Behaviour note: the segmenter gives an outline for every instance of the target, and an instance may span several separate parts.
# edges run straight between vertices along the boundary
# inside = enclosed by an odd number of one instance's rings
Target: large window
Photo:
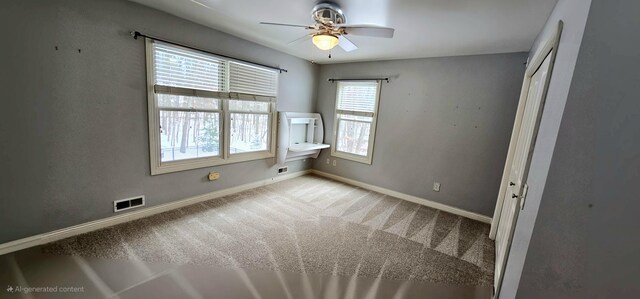
[[[277,71],[225,59],[206,53],[147,39],[147,56],[149,104],[149,124],[151,163],[151,174],[158,174],[223,164],[273,157],[275,156],[275,111],[277,87]]]
[[[331,155],[364,163],[371,164],[372,160],[373,148],[377,116],[377,111],[380,88],[380,81],[337,81],[336,110],[334,129],[334,142]]]

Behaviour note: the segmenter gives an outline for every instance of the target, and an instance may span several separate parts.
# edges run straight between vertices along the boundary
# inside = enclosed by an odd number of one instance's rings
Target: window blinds
[[[277,93],[277,75],[276,71],[237,62],[231,61],[229,63],[230,72],[229,70],[230,84],[229,91],[234,92],[270,96],[275,96]]]
[[[376,109],[375,108],[378,89],[378,81],[368,81],[366,82],[338,82],[337,108],[338,113],[347,114],[356,114],[360,115],[373,116]]]
[[[154,46],[155,76],[156,84],[161,85],[211,91],[220,91],[224,89],[225,81],[226,66],[223,60],[204,54],[183,48],[156,42],[155,41]]]
[[[249,64],[226,60],[212,55],[181,47],[154,41],[153,46],[153,52],[155,63],[154,73],[155,79],[154,92],[161,94],[169,94],[255,101],[274,101],[277,94],[277,81],[278,75],[275,70],[254,66]]]

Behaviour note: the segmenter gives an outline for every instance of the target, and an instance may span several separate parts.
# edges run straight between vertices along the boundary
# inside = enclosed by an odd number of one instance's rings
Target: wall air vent
[[[288,166],[286,166],[278,168],[278,174],[283,174],[288,172]]]
[[[144,195],[140,196],[130,198],[114,201],[114,212],[119,212],[121,211],[130,209],[140,207],[145,205],[145,199]]]

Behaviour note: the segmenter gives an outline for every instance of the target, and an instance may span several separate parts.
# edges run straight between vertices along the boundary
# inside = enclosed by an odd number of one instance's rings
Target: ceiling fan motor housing
[[[286,24],[282,23],[261,22],[260,24],[303,28],[307,30],[313,30],[313,32],[295,40],[289,44],[305,39],[311,38],[314,45],[323,50],[329,50],[337,46],[339,46],[348,53],[359,48],[344,35],[348,34],[374,37],[393,38],[394,29],[380,26],[367,24],[357,25],[355,24],[347,25],[345,15],[337,4],[325,1],[315,5],[311,12],[311,16],[315,20],[315,24],[309,25]]]
[[[327,25],[343,24],[346,23],[346,18],[344,14],[340,8],[336,4],[328,2],[324,2],[317,5],[313,7],[312,14],[312,18],[317,22]]]

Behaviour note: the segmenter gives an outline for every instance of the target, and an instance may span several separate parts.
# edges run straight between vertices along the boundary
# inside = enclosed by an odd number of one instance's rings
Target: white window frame
[[[153,44],[153,39],[145,38],[146,56],[148,114],[151,175],[155,175],[194,169],[262,159],[274,158],[276,151],[276,141],[277,119],[276,115],[277,95],[272,97],[231,92],[223,92],[205,91],[193,89],[155,85],[155,64]],[[161,157],[160,132],[160,109],[157,104],[156,94],[159,90],[160,93],[215,98],[220,99],[219,110],[221,123],[219,125],[220,155],[211,157],[204,157],[162,162]],[[267,145],[267,150],[232,154],[230,153],[231,135],[230,131],[231,125],[230,113],[268,114],[269,118],[269,129]],[[257,101],[264,101],[269,103],[269,112],[244,112],[230,111],[228,100],[235,99]],[[199,112],[200,109],[193,109],[192,112]]]
[[[351,80],[349,81],[337,81],[334,116],[333,137],[333,145],[331,148],[331,156],[366,164],[372,164],[375,139],[379,104],[381,87],[381,80]],[[341,114],[349,114],[359,116],[363,116],[372,117],[371,128],[370,128],[367,151],[367,155],[363,156],[337,150],[339,123]],[[374,106],[374,112],[372,113],[344,110],[338,110],[338,104],[341,85],[347,85],[354,82],[377,82],[376,96]]]

